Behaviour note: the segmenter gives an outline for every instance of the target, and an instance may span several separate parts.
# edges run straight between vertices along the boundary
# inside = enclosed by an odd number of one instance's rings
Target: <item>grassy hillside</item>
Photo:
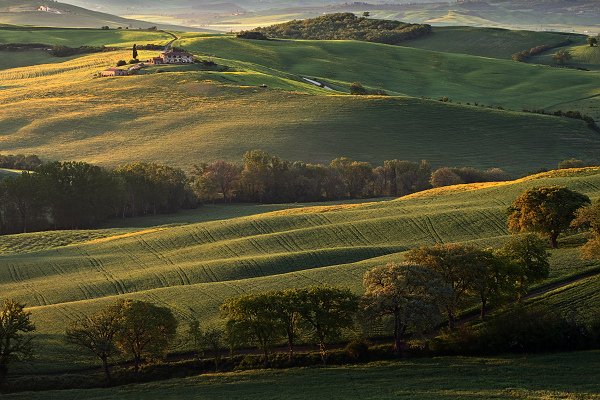
[[[583,170],[570,170],[544,174],[514,182],[465,186],[431,191],[397,200],[368,204],[347,204],[339,206],[299,208],[213,221],[168,225],[171,221],[167,216],[154,227],[124,228],[114,231],[91,231],[88,238],[64,239],[72,245],[55,248],[56,236],[46,250],[38,246],[27,249],[6,246],[0,261],[0,290],[6,297],[13,297],[30,305],[41,336],[42,350],[36,368],[64,368],[75,364],[60,365],[60,360],[75,357],[60,341],[64,325],[82,312],[88,312],[125,295],[171,306],[179,319],[184,320],[194,313],[199,315],[206,325],[218,324],[217,311],[223,299],[242,293],[323,283],[346,286],[360,292],[362,275],[369,267],[402,258],[402,251],[425,243],[467,241],[496,246],[507,234],[505,226],[506,208],[523,189],[534,186],[560,184],[585,193],[594,198],[600,197],[600,168]],[[580,282],[548,298],[572,308],[594,313],[600,305],[597,295],[599,281],[594,280]],[[566,247],[553,252],[551,280],[562,278],[600,266],[599,262],[580,262],[576,249]],[[38,243],[29,235],[13,236],[13,243]]]
[[[38,43],[52,45],[61,45],[70,47],[89,46],[130,47],[133,43],[144,44],[150,43],[157,44],[165,44],[173,38],[166,33],[160,31],[136,30],[117,30],[83,29],[43,28],[25,27],[0,27],[0,43]]]
[[[225,374],[210,374],[197,377],[122,387],[115,389],[74,390],[6,395],[6,400],[59,398],[64,400],[86,398],[97,400],[104,399],[149,399],[229,399],[243,394],[245,399],[273,399],[277,398],[296,399],[316,398],[341,399],[355,398],[384,400],[391,399],[443,399],[469,398],[486,399],[541,399],[560,398],[595,399],[600,388],[592,372],[600,367],[598,351],[564,354],[483,358],[440,358],[339,367],[298,369],[283,371],[254,371]]]
[[[588,102],[595,110],[594,115],[600,119],[599,99],[600,91],[597,84],[599,73],[559,69],[502,60],[490,59],[459,54],[442,53],[403,47],[351,41],[253,41],[223,37],[201,37],[195,38],[190,35],[177,42],[177,44],[203,54],[210,54],[220,57],[245,61],[294,74],[318,78],[335,83],[361,82],[365,85],[386,90],[393,93],[418,97],[425,96],[437,99],[446,96],[457,101],[499,106],[519,110],[523,108],[552,108],[554,105],[593,96]]]
[[[512,30],[497,28],[484,28],[459,26],[457,27],[434,27],[431,35],[415,40],[404,43],[403,46],[443,52],[466,54],[494,58],[511,59],[512,54],[541,45],[553,45],[561,43],[569,38],[579,44],[585,43],[585,36],[560,33]]]
[[[555,70],[504,61],[357,42],[255,42],[222,37],[187,37],[180,42],[202,54],[216,54],[224,58],[211,57],[218,63],[231,66],[227,73],[175,68],[173,72],[112,79],[94,79],[94,74],[121,59],[130,59],[129,51],[88,55],[64,62],[3,70],[0,76],[0,138],[5,152],[35,153],[48,159],[77,159],[106,164],[117,164],[137,159],[154,160],[188,168],[194,163],[222,158],[237,161],[246,150],[260,148],[290,159],[325,162],[340,155],[376,162],[391,158],[428,159],[435,165],[471,165],[477,167],[502,167],[514,173],[524,173],[544,166],[552,167],[565,158],[596,159],[600,153],[600,137],[579,121],[403,97],[367,97],[347,96],[321,89],[302,81],[302,77],[323,77],[325,82],[344,91],[353,80],[361,80],[365,84],[414,95],[445,96],[488,104],[519,103],[541,107],[576,96],[580,98],[600,90],[584,72]],[[137,32],[83,31],[95,43],[131,43],[126,41],[162,40],[162,36],[136,37]],[[76,44],[75,35],[59,31],[54,38]],[[527,80],[516,82],[512,79],[522,73]],[[548,91],[544,96],[534,96],[542,87]],[[156,53],[140,52],[142,60]],[[595,104],[593,99],[583,100],[583,105]],[[573,86],[565,86],[557,82],[571,82]],[[420,63],[427,63],[428,67],[419,69]]]

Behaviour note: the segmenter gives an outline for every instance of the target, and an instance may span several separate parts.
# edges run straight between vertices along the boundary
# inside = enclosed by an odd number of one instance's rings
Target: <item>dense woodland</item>
[[[425,36],[431,33],[431,26],[424,24],[411,24],[395,21],[358,17],[352,13],[336,13],[310,19],[292,21],[267,27],[261,27],[254,29],[268,37],[292,39],[327,40],[358,40],[389,44],[398,44],[404,41]]]
[[[511,178],[499,168],[482,171],[472,168],[441,168],[434,171],[427,161],[386,160],[380,167],[343,157],[334,159],[329,165],[287,161],[259,150],[245,153],[242,164],[220,160],[196,165],[189,175],[180,169],[153,163],[132,163],[109,169],[81,162],[52,162],[41,164],[37,156],[0,156],[0,161],[5,168],[29,170],[18,176],[9,177],[0,182],[0,233],[16,233],[52,229],[80,229],[93,227],[110,218],[120,218],[176,212],[181,209],[197,207],[201,203],[226,202],[275,203],[304,202],[400,196],[436,187],[464,183],[507,180]]]

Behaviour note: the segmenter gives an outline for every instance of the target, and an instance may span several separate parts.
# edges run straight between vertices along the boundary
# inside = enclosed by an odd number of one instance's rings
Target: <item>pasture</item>
[[[80,315],[110,303],[123,296],[147,300],[169,306],[182,323],[195,314],[207,326],[221,325],[217,309],[224,299],[243,293],[322,284],[344,286],[360,293],[362,276],[368,268],[401,259],[404,251],[426,243],[471,241],[486,246],[496,246],[506,238],[506,209],[521,191],[529,187],[544,185],[565,185],[595,198],[600,197],[600,168],[547,173],[513,182],[465,186],[427,192],[415,196],[373,203],[295,208],[262,213],[260,207],[253,210],[259,214],[229,218],[221,215],[219,220],[194,222],[189,215],[187,223],[172,225],[168,215],[151,226],[90,231],[88,238],[79,236],[77,232],[65,233],[64,246],[57,247],[58,233],[49,233],[48,249],[38,245],[36,234],[9,236],[13,243],[31,243],[31,249],[5,244],[0,259],[0,291],[29,305],[39,332],[40,353],[35,364],[19,366],[24,370],[52,371],[76,368],[86,361],[62,340],[65,325]],[[555,302],[562,308],[583,313],[598,312],[598,281],[596,277],[588,281],[583,280],[534,301]],[[565,246],[552,252],[550,281],[556,281],[600,267],[598,262],[580,261],[577,249]]]
[[[417,359],[395,362],[384,362],[353,366],[283,370],[252,371],[221,374],[208,374],[195,377],[152,383],[132,385],[113,389],[74,390],[37,393],[32,392],[5,396],[7,400],[60,398],[65,400],[85,398],[90,400],[121,399],[173,400],[182,398],[200,400],[229,399],[243,395],[244,399],[308,399],[327,398],[332,400],[354,398],[379,400],[390,399],[422,399],[451,400],[459,398],[494,399],[598,399],[599,384],[593,372],[600,368],[600,354],[596,351],[572,353],[528,356],[515,356],[480,358],[460,358],[448,357],[429,359]]]

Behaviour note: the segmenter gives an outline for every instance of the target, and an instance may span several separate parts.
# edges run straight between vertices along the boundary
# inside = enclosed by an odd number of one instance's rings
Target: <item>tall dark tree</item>
[[[132,50],[132,59],[136,60],[138,59],[138,55],[137,46],[138,45],[134,44]]]

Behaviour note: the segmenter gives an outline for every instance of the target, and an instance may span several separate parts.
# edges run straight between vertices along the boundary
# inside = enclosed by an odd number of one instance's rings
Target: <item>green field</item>
[[[598,399],[600,387],[594,372],[600,368],[600,353],[596,351],[563,354],[485,358],[445,358],[423,359],[339,367],[296,369],[282,371],[270,370],[207,375],[147,384],[131,385],[114,389],[74,390],[37,393],[32,392],[5,396],[6,400],[59,398],[64,400],[85,398],[90,400],[113,399],[148,399],[172,400],[179,399],[213,400],[234,398],[255,399],[345,399],[354,398],[378,400],[391,399],[510,399]]]
[[[251,206],[245,213],[255,215],[239,216],[240,208],[234,208],[228,218],[225,207],[214,221],[201,209],[187,215],[185,220],[165,216],[153,226],[127,227],[122,224],[108,230],[89,231],[83,238],[79,232],[64,232],[63,244],[71,244],[59,248],[61,235],[56,233],[5,236],[0,259],[0,292],[29,304],[38,327],[41,350],[36,363],[20,367],[39,371],[69,369],[87,361],[62,341],[64,326],[79,315],[107,304],[124,295],[170,306],[182,322],[196,313],[207,326],[221,324],[216,311],[225,298],[243,293],[324,283],[349,287],[360,293],[362,276],[367,269],[389,261],[401,260],[403,251],[426,243],[472,241],[485,245],[497,246],[507,236],[505,208],[527,187],[545,185],[566,185],[593,198],[600,197],[600,168],[575,171],[558,171],[510,183],[481,184],[436,190],[395,200],[372,203],[298,208],[262,213],[261,206]],[[600,281],[596,278],[583,281],[534,301],[554,302],[584,314],[598,312]],[[553,252],[551,280],[555,281],[599,267],[599,262],[581,262],[576,249],[566,247]]]
[[[117,79],[94,79],[94,74],[121,59],[130,59],[129,51],[92,54],[61,62],[0,70],[0,140],[5,152],[38,154],[45,159],[75,159],[108,165],[138,160],[152,160],[187,168],[195,163],[217,159],[239,160],[245,151],[258,147],[288,159],[325,162],[341,155],[372,162],[396,158],[416,160],[427,159],[435,166],[500,167],[518,175],[545,167],[550,169],[563,159],[574,157],[595,161],[600,153],[600,137],[581,121],[477,107],[475,103],[513,108],[574,108],[592,116],[599,115],[597,73],[557,69],[486,58],[362,42],[332,41],[246,41],[225,36],[186,34],[176,43],[230,68],[227,72],[202,71],[186,68],[149,69],[147,74]],[[128,46],[131,42],[164,41],[162,33],[83,30],[81,42]],[[345,95],[351,82],[355,81],[402,96],[357,97]],[[78,39],[72,30],[58,30],[46,39],[76,45]],[[340,92],[325,90],[304,82],[303,77],[317,78]],[[22,39],[34,42],[43,38],[37,30],[26,30]],[[436,98],[448,96],[454,103],[439,103]],[[142,60],[157,53],[140,52]],[[15,31],[0,31],[3,35],[16,35]],[[419,97],[428,96],[434,100],[424,100]]]
[[[442,52],[458,53],[492,58],[511,59],[512,54],[541,45],[553,45],[561,43],[570,38],[579,44],[585,43],[585,36],[560,33],[523,31],[497,28],[482,28],[459,26],[457,27],[434,27],[431,35],[419,39],[406,42],[403,46]]]

